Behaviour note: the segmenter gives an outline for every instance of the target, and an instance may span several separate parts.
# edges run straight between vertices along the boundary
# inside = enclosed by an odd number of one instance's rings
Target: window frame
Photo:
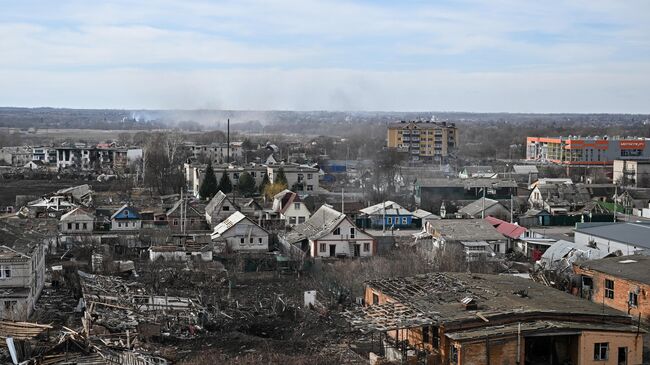
[[[607,361],[609,356],[609,343],[607,342],[597,342],[599,343],[594,343],[594,361]],[[604,351],[604,358],[603,355],[603,349]]]
[[[612,299],[614,299],[615,294],[614,289],[615,291],[615,286],[614,281],[609,279],[605,279],[604,294],[605,298]]]

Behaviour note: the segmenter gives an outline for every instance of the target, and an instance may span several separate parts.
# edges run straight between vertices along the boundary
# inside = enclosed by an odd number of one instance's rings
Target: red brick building
[[[596,303],[603,304],[627,313],[634,318],[639,318],[646,322],[650,322],[650,256],[638,255],[613,257],[573,264],[574,272],[578,276],[579,282],[573,291],[575,294],[591,300]]]
[[[531,281],[513,276],[457,273],[433,273],[411,277],[398,277],[366,282],[365,299],[366,306],[345,313],[352,327],[368,334],[372,343],[371,358],[379,356],[395,362],[450,365],[491,364],[507,365],[524,364],[636,364],[642,362],[644,331],[635,326],[633,319],[625,313],[593,303]]]

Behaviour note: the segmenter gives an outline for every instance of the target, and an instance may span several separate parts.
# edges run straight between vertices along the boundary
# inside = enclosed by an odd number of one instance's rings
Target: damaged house
[[[215,195],[210,201],[205,208],[205,218],[207,222],[210,227],[214,227],[223,221],[235,212],[239,210],[237,206],[227,195],[220,191],[215,194]]]
[[[323,205],[304,223],[294,227],[293,231],[281,236],[280,241],[286,245],[293,245],[299,248],[309,256],[314,257],[364,257],[377,255],[377,246],[376,239],[358,228],[347,215],[337,211],[328,205]]]
[[[538,184],[531,192],[529,198],[529,204],[531,208],[538,209],[542,209],[547,211],[553,215],[564,215],[581,211],[591,201],[591,197],[586,187],[568,182],[558,183],[550,183]]]
[[[247,252],[251,253],[260,252],[268,252],[269,248],[269,233],[252,220],[240,212],[235,212],[216,226],[211,236],[215,252]]]
[[[274,212],[278,214],[281,219],[285,220],[287,226],[293,226],[304,223],[310,217],[311,213],[298,194],[286,189],[274,196],[272,208]]]
[[[366,306],[346,312],[345,315],[352,327],[370,335],[372,343],[371,358],[384,358],[389,361],[448,365],[487,364],[513,365],[520,364],[637,364],[642,362],[644,331],[637,326],[628,314],[593,303],[531,281],[514,276],[458,273],[433,273],[407,277],[396,277],[366,282],[364,299]]]
[[[434,219],[425,221],[424,232],[418,235],[421,238],[430,238],[434,248],[438,249],[443,248],[447,245],[460,245],[466,254],[468,261],[474,261],[494,256],[497,254],[505,254],[508,248],[508,242],[506,238],[494,228],[492,224],[487,221],[480,219]]]
[[[45,278],[45,252],[44,237],[40,234],[0,220],[0,318],[5,319],[21,321],[27,320],[34,310],[34,306],[39,297],[44,286]]]

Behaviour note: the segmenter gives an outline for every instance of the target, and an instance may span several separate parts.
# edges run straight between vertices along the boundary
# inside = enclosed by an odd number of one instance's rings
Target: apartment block
[[[615,137],[588,137],[571,136],[567,137],[527,137],[526,159],[542,162],[550,162],[565,165],[612,165],[614,160],[641,160],[650,159],[650,145],[647,138],[629,137],[625,138]]]
[[[454,155],[458,144],[458,132],[454,123],[426,121],[401,121],[401,122],[390,124],[387,131],[387,144],[388,148],[408,153],[410,162],[440,162],[445,161]]]
[[[615,160],[613,163],[613,181],[619,185],[643,188],[650,188],[650,161],[648,160],[641,161],[629,160]]]

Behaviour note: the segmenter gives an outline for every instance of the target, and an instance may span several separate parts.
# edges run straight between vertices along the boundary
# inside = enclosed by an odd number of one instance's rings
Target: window
[[[638,305],[638,294],[634,292],[630,292],[629,295],[629,299],[628,303],[630,307],[637,307]]]
[[[173,219],[173,224],[174,226],[178,226],[179,222],[178,219],[174,218],[176,219]]]
[[[307,179],[312,179],[313,178],[313,174],[309,173],[308,175],[307,173]]]
[[[313,191],[313,185],[307,185],[306,190],[309,191]]]
[[[194,218],[190,218],[190,224],[193,225],[195,224],[195,219]]]
[[[2,265],[4,266],[0,266],[0,278],[2,279],[6,279],[11,278],[12,274],[11,266],[7,265]]]
[[[244,237],[241,237],[240,239],[240,243],[243,244],[245,243],[245,241]]]
[[[363,248],[364,252],[369,252],[370,250],[370,243],[367,242],[363,244]]]
[[[258,244],[261,245],[263,244],[263,239],[262,237],[258,237]]]
[[[407,217],[402,217],[402,224],[405,225],[409,222],[408,221]]]
[[[607,279],[605,279],[605,297],[611,299],[615,298],[614,297],[614,281]]]
[[[428,343],[430,339],[429,335],[430,333],[429,327],[428,326],[424,326],[423,328],[422,326],[422,342],[424,343]]]
[[[118,227],[122,228],[120,227],[122,227],[122,223],[120,222],[118,222]]]
[[[304,223],[306,219],[305,218],[304,216],[300,216],[299,218],[298,216],[298,221],[297,221],[299,224]]]
[[[608,343],[595,343],[594,346],[594,360],[607,360],[608,358]]]
[[[223,206],[222,210],[224,211],[228,211],[230,210],[230,206],[224,205],[226,206]]]
[[[352,227],[350,229],[350,238],[355,238],[355,229],[356,228]]]
[[[334,229],[333,234],[336,235],[340,235],[340,227],[338,227]]]
[[[300,208],[300,203],[294,203],[294,209],[299,210]]]
[[[250,176],[254,178],[256,177],[256,173],[253,171],[254,172],[250,172]]]
[[[83,229],[86,230],[87,230],[87,223],[83,223]]]
[[[374,305],[379,304],[379,297],[376,293],[372,293],[372,304]]]
[[[254,240],[254,238],[252,237],[249,238],[249,243],[252,244],[253,244]]]
[[[239,179],[239,173],[233,173],[233,179],[235,180]]]
[[[6,311],[12,311],[14,310],[16,305],[17,305],[17,301],[15,300],[8,300],[4,301],[4,307]]]
[[[449,361],[451,365],[454,365],[458,363],[458,350],[455,346],[451,345],[450,347],[449,356]]]
[[[392,217],[387,217],[387,224],[392,224]]]
[[[72,223],[68,223],[67,226],[68,230],[72,230]]]
[[[291,216],[293,217],[289,217],[289,224],[296,224],[296,217],[295,217]]]
[[[79,230],[80,228],[80,224],[79,223],[75,223],[75,230]]]
[[[322,252],[326,252],[326,244],[324,243],[320,243],[319,251]]]

